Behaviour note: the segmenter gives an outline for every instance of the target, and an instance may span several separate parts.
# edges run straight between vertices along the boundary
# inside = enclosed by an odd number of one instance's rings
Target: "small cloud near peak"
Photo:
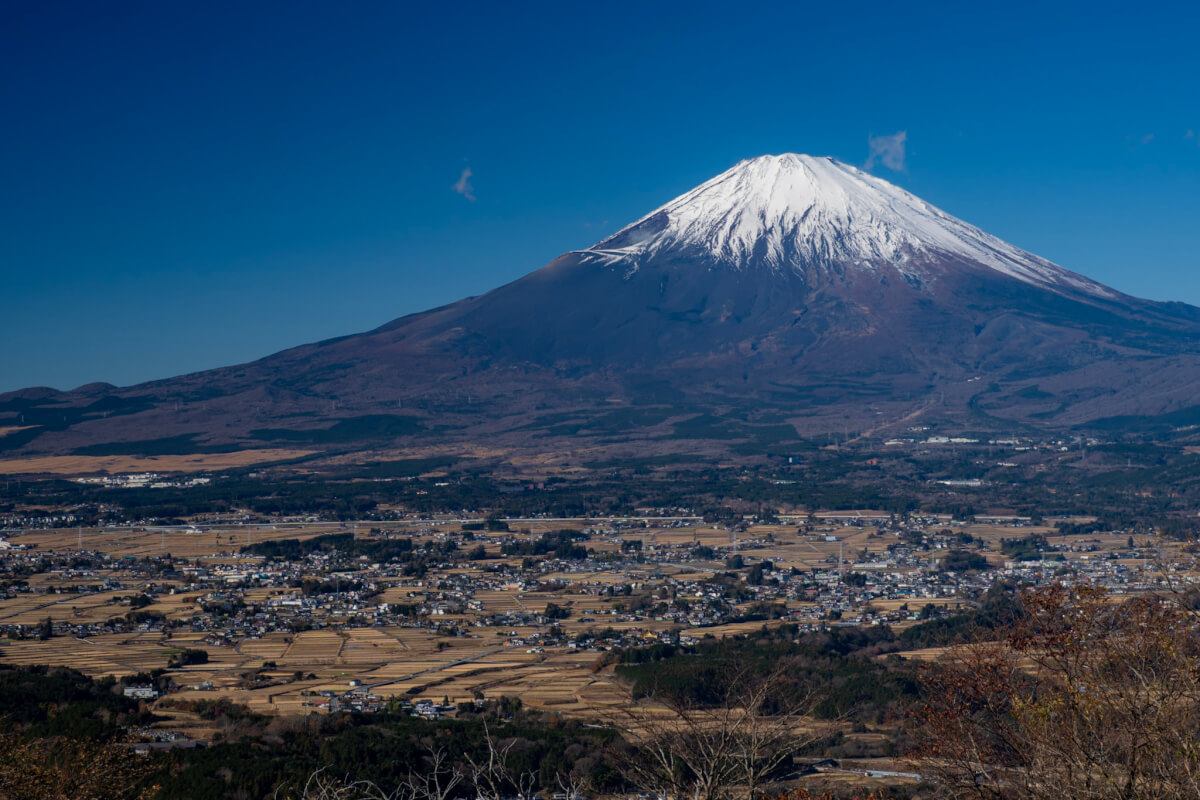
[[[868,140],[869,150],[869,156],[864,167],[869,170],[874,168],[879,163],[891,170],[898,172],[906,172],[906,148],[907,132],[902,130],[894,134],[881,136],[869,136]]]
[[[453,191],[461,195],[471,202],[475,202],[474,188],[471,181],[473,176],[473,172],[470,167],[465,167],[462,171],[460,177],[451,187]]]

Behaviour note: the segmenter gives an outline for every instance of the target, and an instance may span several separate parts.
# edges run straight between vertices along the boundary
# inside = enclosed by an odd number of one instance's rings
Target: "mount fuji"
[[[634,272],[640,263],[668,253],[735,270],[759,268],[808,274],[842,267],[879,275],[891,267],[914,285],[937,277],[937,263],[979,264],[1020,281],[1049,288],[1072,288],[1111,298],[1113,291],[1018,249],[955,218],[887,182],[831,158],[786,154],[747,160],[658,209],[582,253],[594,255],[599,263],[627,265]]]
[[[741,444],[748,453],[769,427],[775,439],[799,438],[833,430],[886,433],[917,417],[964,430],[1083,429],[1129,415],[1160,415],[1191,407],[1200,388],[1200,308],[1131,297],[1006,243],[873,175],[833,159],[785,153],[746,160],[607,237],[489,293],[396,320],[376,330],[284,351],[252,363],[124,388],[96,384],[67,393],[37,388],[0,396],[0,426],[22,426],[20,436],[0,437],[9,457],[45,453],[88,453],[255,448],[298,442],[323,451],[387,447],[415,453],[485,443],[507,451],[561,449],[563,437],[595,447],[667,447],[679,438]]]

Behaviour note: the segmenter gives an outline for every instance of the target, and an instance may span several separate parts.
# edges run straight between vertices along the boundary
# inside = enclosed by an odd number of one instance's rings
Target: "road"
[[[243,523],[235,522],[221,522],[197,525],[165,525],[159,526],[127,525],[84,529],[84,533],[143,532],[202,532],[208,530],[292,530],[301,531],[312,528],[334,528],[350,530],[358,526],[392,528],[399,527],[432,526],[481,522],[483,518],[469,517],[465,518],[452,518],[384,521],[376,520],[362,520],[340,523],[332,521],[318,522]],[[557,518],[535,517],[531,518],[507,517],[500,521],[511,524],[564,523],[669,522],[702,522],[702,516],[623,516],[619,517],[561,517]],[[14,529],[0,534],[20,535],[25,529]],[[44,529],[28,529],[32,532],[40,532]]]
[[[10,618],[36,612],[56,605],[70,601],[75,601],[82,597],[97,594],[97,592],[81,592],[63,596],[56,600],[41,604],[32,608],[24,609],[20,611],[2,616],[0,616],[0,620],[10,619]]]

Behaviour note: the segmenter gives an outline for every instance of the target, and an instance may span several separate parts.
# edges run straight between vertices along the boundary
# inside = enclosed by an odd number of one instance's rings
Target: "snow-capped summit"
[[[805,274],[833,266],[873,271],[889,265],[907,278],[929,281],[958,262],[981,265],[1032,285],[1067,288],[1107,297],[1114,293],[1101,285],[1011,245],[952,216],[891,183],[835,159],[787,153],[748,159],[671,201],[581,253],[631,274],[644,264],[660,258],[698,258],[740,270],[756,266]]]

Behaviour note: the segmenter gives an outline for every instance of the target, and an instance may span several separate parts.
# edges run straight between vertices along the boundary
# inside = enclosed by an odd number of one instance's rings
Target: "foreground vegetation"
[[[897,633],[883,628],[804,633],[789,625],[685,648],[661,646],[614,653],[615,670],[628,682],[634,703],[592,725],[526,709],[515,699],[463,704],[456,719],[431,722],[395,713],[266,718],[227,704],[211,709],[221,739],[206,748],[173,750],[148,757],[136,756],[128,745],[129,732],[152,720],[142,705],[119,694],[120,685],[64,669],[0,668],[0,796],[6,800],[59,798],[191,800],[282,797],[397,798],[416,800],[558,796],[565,798],[645,792],[692,800],[744,800],[783,793],[803,765],[820,757],[865,755],[845,750],[844,730],[874,724],[889,734],[883,750],[906,758],[926,781],[891,795],[1008,800],[1075,798],[1182,798],[1200,795],[1200,638],[1190,593],[1116,599],[1088,587],[1029,590],[999,585],[971,612]],[[944,659],[921,667],[892,654],[908,641],[952,645]],[[813,796],[794,789],[791,800]]]

